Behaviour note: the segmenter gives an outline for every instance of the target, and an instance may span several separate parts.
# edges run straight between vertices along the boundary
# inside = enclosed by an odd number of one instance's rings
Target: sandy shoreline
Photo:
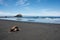
[[[46,23],[48,24],[42,23],[33,23],[29,22],[31,23],[27,22],[22,22],[14,21],[0,20],[0,40],[60,40],[60,24],[50,24]],[[21,28],[21,31],[17,32],[8,33],[10,32],[8,32],[11,27],[13,26],[16,25]]]

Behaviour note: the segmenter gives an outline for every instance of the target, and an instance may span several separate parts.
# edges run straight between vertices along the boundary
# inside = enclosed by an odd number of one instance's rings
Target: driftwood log
[[[10,32],[14,32],[22,30],[17,26],[13,26],[10,30]]]

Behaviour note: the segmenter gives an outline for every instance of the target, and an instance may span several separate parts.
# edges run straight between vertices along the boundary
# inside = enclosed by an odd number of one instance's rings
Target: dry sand
[[[45,23],[47,24],[43,23],[33,23],[29,22],[31,23],[25,22],[20,22],[12,21],[0,20],[0,40],[60,40],[60,24],[49,24]],[[12,26],[16,25],[20,28],[21,28],[21,31],[15,32],[9,32],[9,30]]]

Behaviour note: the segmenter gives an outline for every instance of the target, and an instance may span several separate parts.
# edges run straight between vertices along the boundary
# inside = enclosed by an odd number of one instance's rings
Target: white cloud
[[[27,6],[31,4],[27,1],[29,0],[18,0],[16,3],[17,7],[18,5],[21,6]]]
[[[60,11],[56,11],[49,9],[43,9],[39,12],[42,14],[39,15],[46,16],[60,16]]]
[[[35,11],[31,11],[28,13],[22,15],[33,16],[60,16],[60,11],[56,11],[49,9],[41,9],[39,12]]]
[[[11,16],[16,15],[11,13],[6,12],[0,11],[0,16]]]
[[[4,5],[7,6],[8,4],[4,1],[6,0],[0,0],[0,5]]]
[[[14,16],[20,13],[23,15],[32,16],[60,16],[60,11],[54,11],[47,9],[41,9],[40,12],[38,12],[34,11],[36,12],[32,11],[29,12],[25,13],[27,12],[23,13],[19,12],[15,13],[12,13],[0,11],[0,16]]]

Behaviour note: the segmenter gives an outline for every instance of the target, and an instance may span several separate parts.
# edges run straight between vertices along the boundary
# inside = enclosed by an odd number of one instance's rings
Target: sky
[[[13,16],[19,14],[25,15],[28,16],[60,16],[60,0],[0,0],[0,16]]]

